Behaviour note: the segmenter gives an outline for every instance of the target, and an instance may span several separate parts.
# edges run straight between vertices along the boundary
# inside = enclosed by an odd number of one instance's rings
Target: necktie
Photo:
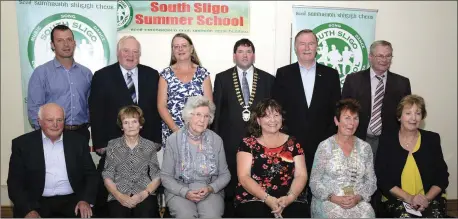
[[[247,72],[243,72],[242,85],[243,98],[244,98],[245,105],[249,105],[249,100],[250,94],[248,82],[246,76]]]
[[[138,103],[137,102],[136,92],[134,84],[132,77],[132,75],[133,73],[129,71],[127,74],[127,85],[129,92],[129,93],[131,96],[134,103]]]
[[[374,100],[371,117],[370,125],[370,129],[374,135],[378,136],[381,134],[382,126],[381,113],[382,105],[384,94],[384,86],[383,79],[384,75],[380,76],[382,77],[378,76],[375,77],[379,80],[378,86],[377,84]]]

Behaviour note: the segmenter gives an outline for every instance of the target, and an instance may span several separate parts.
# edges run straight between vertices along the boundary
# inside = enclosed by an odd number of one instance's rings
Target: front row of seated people
[[[207,128],[214,118],[215,105],[204,96],[189,97],[183,111],[184,126],[168,138],[160,170],[156,153],[161,146],[141,137],[139,132],[145,122],[142,110],[136,106],[127,106],[121,109],[118,115],[118,124],[124,133],[122,137],[110,141],[107,148],[107,158],[102,176],[106,187],[110,193],[108,199],[108,209],[110,217],[159,217],[156,190],[161,183],[165,188],[166,203],[173,217],[219,218],[224,212],[224,189],[232,177],[238,177],[234,201],[236,217],[314,217],[345,218],[375,217],[374,211],[369,203],[377,187],[383,192],[382,201],[387,213],[386,217],[417,217],[407,212],[406,207],[421,212],[422,217],[446,217],[446,192],[449,176],[440,145],[440,135],[418,128],[426,115],[424,99],[416,95],[408,95],[401,100],[397,109],[397,117],[400,123],[399,129],[382,134],[375,162],[369,144],[354,135],[359,123],[359,103],[352,99],[339,100],[336,107],[334,121],[338,129],[337,133],[320,143],[316,152],[310,178],[310,186],[313,197],[309,213],[305,190],[308,179],[303,149],[293,136],[286,135],[282,107],[273,99],[262,100],[253,111],[249,123],[250,135],[240,143],[237,155],[237,176],[231,176],[228,169],[222,141],[219,136]],[[91,217],[96,195],[98,175],[83,136],[63,131],[64,111],[58,104],[49,103],[41,107],[38,113],[39,122],[42,129],[25,134],[13,140],[8,177],[8,193],[13,205],[14,217]]]

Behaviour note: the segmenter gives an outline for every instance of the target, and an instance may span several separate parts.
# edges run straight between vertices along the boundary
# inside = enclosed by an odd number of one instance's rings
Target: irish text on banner
[[[24,100],[24,111],[25,131],[28,132],[32,129],[29,122],[27,112],[27,102],[28,82],[35,68],[53,59],[54,55],[50,44],[51,40],[50,35],[51,31],[56,25],[63,24],[68,26],[73,32],[76,45],[74,56],[75,61],[89,68],[93,73],[103,67],[116,61],[116,45],[117,37],[116,20],[117,6],[115,1],[27,1],[23,0],[17,2],[17,18],[19,42],[23,100]]]
[[[129,1],[126,0],[122,1],[118,1],[118,32],[125,32],[172,33],[180,32],[191,33],[248,34],[250,31],[250,5],[248,1]]]
[[[339,72],[341,87],[343,85],[345,78],[348,74],[366,69],[369,67],[368,55],[370,46],[375,37],[375,29],[377,10],[314,7],[300,6],[293,6],[292,39],[291,61],[296,63],[297,59],[294,48],[295,41],[294,37],[301,29],[311,29],[316,35],[318,39],[318,45],[316,58],[318,63],[334,68]]]

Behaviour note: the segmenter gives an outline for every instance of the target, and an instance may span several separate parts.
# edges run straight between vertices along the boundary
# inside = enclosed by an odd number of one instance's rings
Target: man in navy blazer
[[[158,71],[150,67],[138,63],[141,55],[141,46],[134,36],[124,36],[118,41],[117,52],[118,62],[96,71],[93,77],[91,87],[91,93],[89,97],[89,108],[91,123],[92,142],[95,150],[101,157],[97,168],[99,172],[103,171],[105,160],[105,151],[108,141],[122,136],[124,134],[117,124],[117,118],[119,110],[125,106],[134,104],[139,106],[144,113],[145,122],[140,132],[141,136],[156,143],[161,144],[161,119],[157,110],[157,92],[159,77]],[[108,194],[102,179],[99,188],[99,193],[97,198],[96,213],[101,217],[108,217],[106,209],[104,207],[107,200]]]
[[[78,214],[81,218],[87,218],[92,216],[91,204],[95,204],[97,185],[99,178],[90,154],[87,139],[81,135],[73,132],[63,132],[65,119],[63,108],[55,103],[49,103],[39,107],[38,118],[41,129],[20,136],[12,141],[12,154],[10,160],[8,177],[7,181],[9,198],[13,203],[13,217],[74,217]]]

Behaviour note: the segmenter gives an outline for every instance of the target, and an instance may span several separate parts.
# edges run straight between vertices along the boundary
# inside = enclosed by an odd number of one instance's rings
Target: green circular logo
[[[87,18],[78,14],[70,13],[59,13],[50,16],[42,20],[33,30],[28,41],[28,56],[30,65],[33,69],[40,65],[52,60],[55,56],[51,49],[51,32],[54,27],[62,24],[67,26],[72,30],[76,46],[74,54],[74,57],[77,62],[89,68],[93,72],[107,65],[110,59],[110,51],[109,44],[104,33],[102,31],[94,22]]]
[[[353,28],[341,23],[331,22],[316,27],[313,31],[316,35],[318,39],[318,45],[316,58],[318,63],[334,68],[339,72],[341,86],[343,86],[345,79],[348,74],[366,69],[369,65],[367,48],[362,38]]]
[[[131,5],[128,1],[124,1],[120,0],[121,1],[117,1],[117,27],[118,31],[123,29],[130,25],[133,19],[133,9]]]

